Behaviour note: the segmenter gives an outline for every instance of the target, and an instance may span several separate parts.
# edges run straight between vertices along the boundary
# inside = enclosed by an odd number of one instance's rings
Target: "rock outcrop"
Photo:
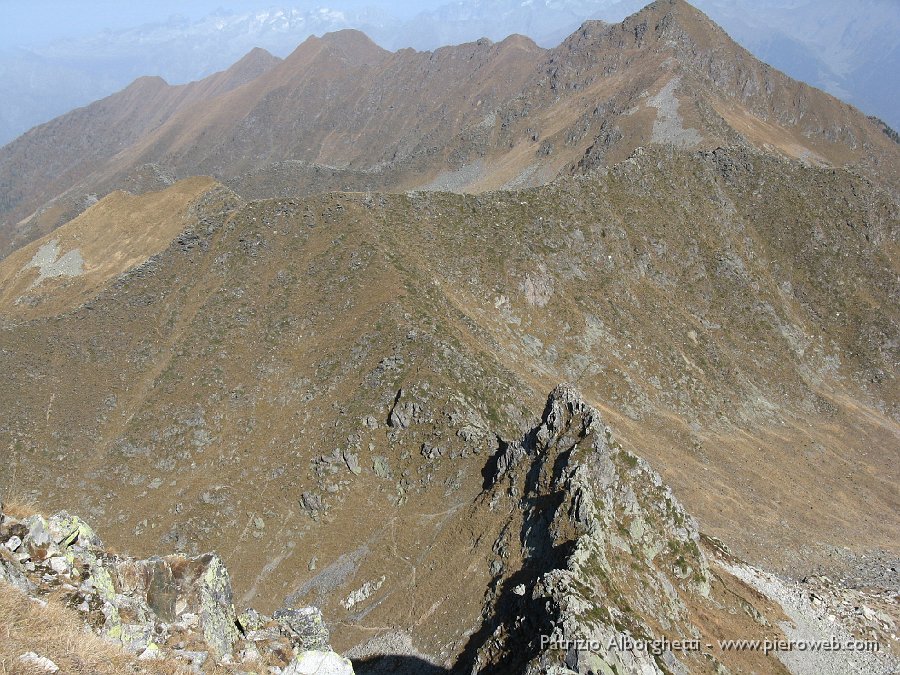
[[[296,675],[325,672],[346,675],[353,672],[351,664],[330,650],[328,629],[319,610],[315,607],[281,608],[270,618],[250,609],[239,614],[235,609],[230,576],[220,557],[213,552],[198,556],[168,555],[141,560],[110,553],[92,528],[78,517],[63,511],[47,519],[37,514],[18,519],[0,510],[0,580],[33,600],[53,595],[78,612],[93,631],[121,644],[125,650],[143,660],[171,659],[198,671],[208,662],[247,669],[263,667],[264,672],[281,672]]]
[[[622,447],[596,411],[572,387],[560,386],[551,393],[540,424],[518,442],[505,444],[498,453],[488,496],[492,510],[508,505],[513,516],[495,545],[497,578],[490,594],[471,673],[504,672],[571,674],[741,672],[776,672],[785,667],[791,672],[816,672],[819,662],[795,648],[785,655],[756,653],[749,656],[723,649],[723,638],[776,640],[801,635],[812,642],[842,633],[849,641],[870,634],[833,623],[826,629],[804,598],[809,592],[802,584],[786,585],[733,558],[721,542],[705,536],[659,476],[645,461]],[[833,659],[835,672],[889,672],[897,663],[890,658],[859,654]],[[813,624],[819,628],[807,634],[798,631]],[[511,534],[519,529],[519,543]]]
[[[519,442],[506,445],[498,457],[494,490],[518,500],[523,512],[522,537],[526,554],[520,574],[510,577],[514,594],[521,596],[521,614],[503,620],[480,651],[476,667],[512,661],[529,674],[564,666],[578,673],[658,673],[675,670],[679,660],[670,649],[660,659],[647,651],[617,648],[639,639],[651,640],[660,622],[670,629],[677,626],[685,636],[700,634],[687,620],[686,596],[708,597],[710,590],[709,564],[701,550],[698,527],[647,463],[617,445],[598,413],[571,387],[560,386],[551,393],[540,425]]]

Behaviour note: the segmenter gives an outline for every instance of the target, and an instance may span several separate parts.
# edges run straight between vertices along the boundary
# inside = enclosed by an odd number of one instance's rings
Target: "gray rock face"
[[[403,401],[404,392],[402,389],[398,394],[398,400],[391,411],[388,422],[391,427],[397,429],[406,429],[413,423],[419,421],[423,411],[423,407],[420,402],[413,400],[409,400]]]
[[[698,526],[647,462],[622,448],[598,413],[571,387],[559,386],[550,394],[540,424],[518,441],[500,444],[489,489],[492,509],[509,508],[511,516],[492,550],[497,556],[489,563],[496,591],[485,606],[486,621],[479,632],[486,638],[477,649],[471,672],[514,672],[527,674],[685,674],[695,672],[745,672],[746,663],[713,646],[730,630],[743,637],[782,634],[805,643],[852,640],[851,636],[874,636],[887,645],[896,624],[884,596],[838,587],[830,579],[808,578],[798,585],[756,569],[735,558],[718,540],[700,534]],[[799,649],[768,655],[769,662],[753,668],[756,672],[833,673],[896,673],[897,659],[890,653],[825,653]]]
[[[49,525],[45,519],[38,515],[27,518],[24,522],[28,529],[28,537],[35,547],[40,547],[48,546],[50,543]]]
[[[379,478],[388,479],[392,478],[392,472],[387,458],[380,456],[376,456],[373,460],[373,471]]]
[[[315,514],[324,509],[323,501],[319,495],[308,491],[302,493],[300,502],[302,507],[311,514]]]
[[[0,546],[0,582],[3,582],[24,593],[29,593],[33,591],[35,587],[33,583],[29,580],[21,563],[4,547]]]
[[[301,651],[318,650],[316,651],[329,650],[329,633],[320,610],[314,607],[307,607],[298,609],[285,608],[276,611],[273,616],[281,633],[288,638],[295,647]]]
[[[527,453],[524,447],[518,442],[505,444],[502,448],[497,460],[497,464],[496,471],[494,475],[494,483],[499,482],[510,470],[516,466],[526,457]]]
[[[343,457],[349,471],[355,475],[360,475],[362,471],[359,461],[359,455],[344,449]]]
[[[120,592],[134,599],[162,622],[175,622],[186,614],[197,616],[205,640],[213,654],[219,657],[230,654],[238,637],[230,578],[222,560],[214,553],[192,558],[178,555],[139,560],[124,559],[114,563],[111,569],[113,584]]]
[[[503,494],[516,501],[523,512],[522,539],[527,556],[515,580],[527,579],[510,587],[509,594],[518,598],[519,618],[501,618],[490,639],[480,648],[475,667],[492,666],[530,673],[662,673],[660,662],[671,672],[689,672],[678,655],[668,652],[657,659],[646,651],[609,647],[636,636],[651,635],[658,616],[682,627],[686,636],[696,632],[687,619],[686,597],[708,595],[710,575],[707,562],[700,549],[698,527],[646,463],[617,445],[597,412],[572,387],[559,386],[550,395],[540,425],[518,442],[505,444],[498,453],[494,481],[496,500]],[[640,597],[633,597],[621,589],[640,588]],[[504,574],[504,565],[496,565],[496,573]],[[498,542],[501,555],[507,545]]]

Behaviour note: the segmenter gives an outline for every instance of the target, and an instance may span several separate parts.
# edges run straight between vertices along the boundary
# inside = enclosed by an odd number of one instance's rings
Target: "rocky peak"
[[[327,47],[337,52],[355,65],[378,62],[391,53],[380,47],[361,31],[354,29],[344,29],[324,34],[321,39],[322,43]]]
[[[535,673],[565,665],[577,672],[664,672],[654,656],[601,647],[655,634],[659,620],[692,635],[699,630],[688,621],[690,603],[709,596],[711,576],[706,556],[701,550],[698,526],[646,462],[620,447],[599,413],[572,386],[562,385],[551,392],[539,425],[517,442],[506,444],[498,455],[493,500],[513,499],[522,513],[521,540],[525,553],[521,570],[509,576],[504,584],[521,598],[510,606],[499,592],[495,605],[502,614],[491,638],[479,651],[477,667],[502,664]],[[588,648],[559,648],[571,644],[592,645]]]
[[[255,47],[236,63],[245,63],[264,62],[274,60],[275,62],[282,60],[273,55],[266,49],[259,47]]]
[[[618,23],[609,23],[599,20],[587,20],[562,44],[579,49],[616,47],[623,50],[649,47],[663,43],[672,46],[671,40],[680,41],[687,35],[705,35],[703,41],[714,41],[729,40],[727,34],[699,10],[680,0],[658,0]]]
[[[226,90],[242,85],[269,71],[280,63],[281,59],[262,48],[256,47],[224,72],[223,74],[231,85],[222,88]]]
[[[508,507],[512,515],[495,545],[497,575],[489,597],[471,672],[555,673],[559,675],[610,673],[775,672],[782,669],[781,656],[734,654],[716,647],[723,638],[779,635],[780,630],[796,638],[794,625],[846,635],[848,622],[821,624],[822,607],[838,605],[834,598],[844,591],[810,594],[813,582],[790,586],[736,559],[718,540],[701,534],[699,527],[655,471],[643,460],[621,446],[599,412],[571,386],[561,384],[550,393],[539,424],[517,441],[503,444],[496,457],[492,484],[487,493],[492,510]],[[888,612],[879,612],[872,596],[855,601],[884,628],[894,624]],[[807,662],[801,657],[782,661],[793,672],[820,672],[814,658]],[[885,662],[873,657],[865,666],[874,670],[893,667],[890,657]],[[850,627],[858,636],[873,628]],[[783,622],[783,610],[795,624]]]

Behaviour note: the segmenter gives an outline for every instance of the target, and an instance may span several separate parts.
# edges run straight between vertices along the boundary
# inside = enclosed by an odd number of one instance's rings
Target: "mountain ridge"
[[[8,214],[10,209],[32,221],[31,233],[23,238],[17,228],[20,224],[9,221],[0,230],[0,245],[7,251],[33,239],[35,234],[44,234],[74,217],[97,197],[91,190],[72,196],[69,181],[93,170],[97,164],[136,140],[141,134],[159,126],[178,109],[195,101],[213,98],[241,85],[248,78],[252,79],[280,61],[263,50],[254,50],[227,70],[191,84],[171,86],[160,77],[141,77],[120,92],[33,129],[14,143],[0,150],[0,171],[4,176],[0,193],[0,210]],[[37,208],[36,212],[26,215],[19,203],[28,196],[24,185],[33,180],[41,190],[60,192],[42,205],[32,200],[24,209]],[[109,192],[126,183],[133,172],[129,172],[102,192]],[[67,120],[79,128],[75,138],[65,129]]]
[[[649,141],[708,148],[742,141],[810,161],[842,166],[852,164],[896,189],[898,148],[873,121],[824,93],[797,82],[760,63],[697,10],[681,0],[660,0],[619,24],[586,23],[556,49],[542,50],[519,38],[496,43],[482,41],[425,52],[383,50],[358,31],[304,41],[287,60],[267,64],[217,96],[216,79],[182,89],[161,115],[125,128],[118,138],[103,140],[93,134],[89,157],[63,168],[34,171],[30,164],[47,153],[34,146],[66,144],[60,136],[80,132],[82,113],[65,116],[0,150],[0,210],[3,251],[55,225],[26,218],[57,190],[78,204],[82,194],[106,193],[142,164],[160,164],[175,175],[210,174],[240,192],[242,180],[271,178],[270,194],[281,194],[290,184],[298,195],[323,189],[396,190],[426,187],[473,191],[545,182],[560,174],[620,160]],[[290,174],[288,183],[278,183],[277,165],[285,160],[336,169],[331,177]],[[122,99],[126,119],[130,97],[150,83],[144,80],[103,105]],[[155,84],[154,96],[173,96]],[[97,130],[110,127],[101,115]]]
[[[20,134],[36,124],[126,86],[136,76],[157,72],[172,82],[188,82],[225,68],[255,46],[261,46],[286,57],[305,37],[348,27],[363,29],[387,49],[405,48],[434,49],[441,45],[462,43],[486,36],[498,42],[508,33],[526,33],[547,49],[556,46],[584,20],[595,17],[616,23],[643,6],[635,0],[611,3],[600,0],[576,0],[530,5],[507,1],[491,3],[491,14],[473,0],[422,13],[406,22],[382,14],[351,12],[305,13],[289,10],[214,15],[194,23],[186,21],[108,33],[89,39],[34,47],[32,52],[10,53],[3,62],[11,78],[5,90],[6,110],[0,110],[0,143],[14,140],[10,130],[31,114],[32,123],[18,127]],[[697,5],[762,60],[886,120],[895,128],[900,126],[890,102],[897,98],[897,88],[879,80],[878,72],[890,72],[898,57],[897,49],[879,49],[883,32],[900,27],[900,12],[887,0],[868,0],[849,18],[838,0],[755,3],[744,0],[697,0]],[[43,102],[44,113],[34,117],[35,108]]]
[[[479,662],[485,671],[550,666],[569,652],[537,650],[538,629],[569,638],[627,628],[662,636],[695,625],[716,634],[698,575],[719,564],[722,599],[785,583],[781,598],[811,591],[802,578],[847,579],[828,593],[858,604],[889,596],[898,559],[896,461],[900,408],[896,374],[898,325],[896,259],[900,211],[889,187],[851,167],[820,166],[742,142],[726,147],[652,142],[613,162],[630,144],[598,140],[589,124],[578,142],[564,143],[584,118],[570,100],[596,101],[608,89],[628,114],[598,115],[632,142],[699,135],[702,106],[679,92],[701,80],[666,50],[647,50],[657,33],[651,20],[643,42],[598,61],[527,52],[540,66],[519,73],[544,83],[495,113],[496,119],[453,148],[459,166],[479,147],[565,166],[589,142],[600,147],[598,159],[536,187],[475,192],[361,190],[252,200],[209,177],[182,179],[162,164],[141,164],[130,175],[138,195],[114,192],[65,225],[0,262],[0,369],[7,374],[0,389],[0,443],[17,490],[46,509],[82,512],[117,546],[143,556],[218,551],[233,573],[235,599],[269,613],[287,598],[293,607],[316,605],[339,625],[334,646],[364,659],[381,652],[418,655],[408,668]],[[284,64],[223,96],[250,105],[292,77],[326,86],[334,73],[403,73],[415,85],[406,63],[429,63],[431,76],[498,69],[496,55],[515,55],[523,43],[469,45],[432,54],[394,54],[361,69],[326,55],[321,39]],[[260,195],[272,194],[271,175],[307,175],[324,182],[383,180],[380,170],[290,160],[261,167]],[[592,448],[614,456],[619,477],[600,500],[563,489]],[[419,130],[436,129],[458,111],[482,120],[491,95],[517,86],[491,79],[459,108],[425,108]],[[778,579],[744,569],[710,541],[683,536],[684,516],[656,490],[664,480],[708,534]],[[314,160],[383,153],[363,136],[316,145]],[[660,471],[636,517],[626,501],[631,477],[651,475],[638,456]],[[897,606],[883,599],[889,622],[854,623],[894,651],[889,626]],[[572,38],[636,42],[635,22]],[[735,669],[770,669],[782,663],[750,653]],[[741,631],[764,631],[736,599],[735,615]],[[569,556],[593,521],[582,548],[598,555],[582,568]],[[583,671],[616,659],[600,653],[577,655]],[[417,145],[438,144],[425,132],[400,145],[415,160]],[[598,417],[618,431],[613,452]],[[384,111],[397,103],[363,88]],[[173,121],[160,128],[175,137],[184,130]],[[628,668],[657,663],[623,657]],[[632,88],[618,88],[642,64]],[[287,107],[251,108],[274,116]],[[582,394],[553,388],[570,381]],[[602,467],[587,482],[604,485]],[[343,128],[356,130],[350,110]]]
[[[795,480],[804,480],[809,495],[839,489],[841,471],[826,479],[815,472],[825,455],[849,471],[892,475],[877,454],[864,457],[852,437],[868,438],[869,448],[885,448],[896,431],[897,405],[890,336],[896,333],[896,316],[888,299],[897,291],[888,258],[896,245],[897,209],[887,194],[861,178],[736,149],[688,156],[656,147],[613,167],[530,190],[482,195],[355,193],[244,203],[231,193],[220,193],[198,212],[198,225],[176,239],[144,270],[105,287],[88,304],[43,319],[42,304],[10,303],[4,309],[3,358],[13,383],[31,381],[28,368],[75,370],[80,374],[1,392],[13,420],[11,447],[22,430],[64,424],[69,444],[91,443],[81,471],[91,472],[92,458],[175,451],[146,436],[173,397],[187,396],[184,420],[194,405],[217,408],[230,399],[199,394],[258,381],[227,355],[253,333],[252,344],[271,344],[252,368],[279,373],[273,393],[254,392],[267,411],[293,401],[301,420],[308,404],[327,420],[337,413],[318,398],[363,396],[357,412],[338,414],[341,426],[362,418],[386,419],[400,388],[403,405],[435,397],[416,382],[414,362],[451,390],[466,379],[441,354],[496,372],[504,390],[468,394],[471,402],[546,388],[546,382],[575,378],[637,449],[666,466],[666,476],[692,508],[715,522],[714,535],[749,527],[786,550],[795,532],[765,529],[789,511],[804,527],[836,541],[849,523],[835,514],[811,516],[802,496],[779,495],[779,505],[759,501],[766,481],[739,462],[764,448],[778,466],[792,456],[794,444],[815,445]],[[69,321],[77,321],[85,334],[114,340],[99,353],[127,355],[129,377],[117,392],[116,414],[106,411],[102,392],[116,376],[84,371],[67,353],[96,349],[59,333]],[[323,456],[356,434],[387,450],[392,429],[378,423],[386,438],[365,428],[321,439]],[[730,494],[730,508],[710,511],[704,486],[693,483],[699,470]],[[859,483],[875,510],[891,502],[881,478]],[[62,350],[36,363],[20,349],[34,340]],[[651,208],[650,195],[661,200],[669,175],[705,189],[683,188]],[[499,403],[470,426],[483,430],[491,417],[516,418]],[[255,447],[271,448],[273,428],[246,432]],[[891,523],[868,521],[872,541],[884,546]],[[201,452],[223,421],[214,415],[197,441]],[[229,375],[201,366],[222,349]],[[79,382],[78,409],[67,404],[66,382]],[[618,275],[600,274],[585,288],[586,269],[621,269]],[[342,336],[340,357],[331,356],[330,332]],[[758,353],[750,354],[739,336],[755,335]],[[149,351],[142,341],[159,331],[164,341]],[[276,447],[298,443],[287,426]],[[16,273],[24,260],[5,259],[1,266]],[[58,385],[52,416],[44,420],[48,400]],[[849,449],[843,459],[826,448],[834,443]],[[12,454],[15,463],[29,461],[24,446]],[[848,492],[841,508],[863,508]],[[364,372],[368,384],[339,384]],[[760,510],[749,522],[743,500]],[[194,453],[188,424],[183,451]],[[554,327],[564,318],[571,328],[559,335]],[[327,310],[309,308],[312,301],[330,303]],[[300,405],[305,393],[317,392],[311,403]],[[128,325],[137,332],[129,337],[119,327]],[[663,448],[677,448],[677,463]],[[774,556],[765,546],[753,555]],[[678,304],[667,309],[676,287]],[[297,484],[308,483],[301,466]],[[753,303],[735,300],[756,293]],[[440,331],[429,322],[440,316]]]
[[[0,507],[0,582],[26,589],[21,602],[61,594],[79,619],[133,653],[156,651],[197,664],[195,651],[209,651],[212,669],[293,671],[303,617],[325,617],[334,646],[360,673],[880,673],[896,668],[900,642],[900,150],[878,123],[829,95],[788,78],[741,48],[703,14],[681,0],[659,0],[617,24],[586,22],[553,50],[523,37],[387,52],[357,30],[307,39],[283,60],[255,50],[222,74],[182,88],[144,77],[116,96],[57,120],[0,151],[1,232],[12,251],[0,258],[0,489],[47,512],[81,513],[116,548],[135,557],[91,553],[100,544],[68,515],[9,519]],[[763,652],[722,647],[717,639],[874,640],[880,653]],[[697,649],[635,650],[621,640],[697,638]],[[224,600],[193,618],[193,599],[211,592]],[[0,667],[26,649],[0,642]],[[330,646],[321,618],[311,621],[318,647]],[[175,583],[184,571],[200,589]]]

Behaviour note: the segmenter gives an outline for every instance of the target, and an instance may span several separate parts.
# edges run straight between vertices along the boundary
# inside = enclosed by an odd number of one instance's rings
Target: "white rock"
[[[887,628],[891,629],[895,629],[895,623],[891,617],[886,613],[882,611],[875,611],[875,618],[883,623]]]
[[[164,656],[162,650],[156,645],[151,643],[138,657],[139,660],[161,660]]]
[[[242,650],[239,655],[240,661],[244,663],[251,662],[255,662],[260,660],[261,655],[258,649],[254,646],[251,646]]]
[[[57,575],[66,575],[71,571],[71,567],[68,561],[62,557],[55,557],[48,559],[49,566]]]
[[[33,652],[28,652],[23,654],[19,657],[19,661],[33,668],[39,669],[48,673],[55,673],[59,672],[59,667],[52,661]]]
[[[43,547],[52,544],[48,532],[48,522],[41,516],[37,515],[31,517],[25,521],[29,528],[26,538],[33,546]],[[55,549],[56,545],[51,547]]]
[[[282,675],[354,675],[354,671],[350,661],[333,652],[311,651],[301,652],[282,672]]]
[[[200,669],[208,659],[208,652],[189,651],[179,650],[174,650],[174,654],[176,658],[187,661],[192,665],[198,669]]]
[[[20,537],[16,536],[12,536],[4,544],[7,549],[14,552],[22,545],[22,541]]]
[[[345,608],[349,610],[354,606],[368,599],[381,588],[387,578],[383,575],[376,581],[371,581],[367,582],[360,588],[352,592],[342,603]]]
[[[183,613],[179,618],[178,625],[187,628],[191,628],[197,626],[199,622],[199,617],[197,614],[189,613]]]

